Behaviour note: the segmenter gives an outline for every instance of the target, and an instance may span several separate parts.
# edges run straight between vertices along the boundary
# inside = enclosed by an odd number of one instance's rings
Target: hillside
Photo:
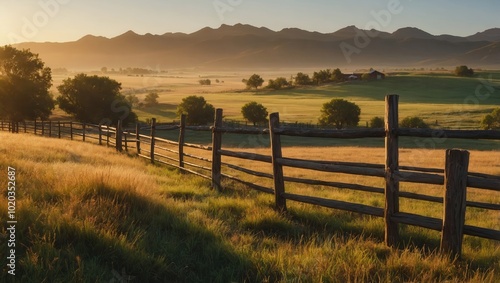
[[[114,282],[124,280],[136,282],[275,282],[332,280],[332,282],[361,281],[411,281],[415,279],[436,282],[444,281],[493,282],[498,273],[498,249],[482,241],[474,241],[473,247],[466,245],[464,250],[469,260],[454,264],[440,256],[409,245],[402,250],[391,250],[383,245],[383,224],[373,219],[365,219],[356,215],[302,205],[291,205],[289,215],[279,215],[269,204],[272,198],[246,189],[231,186],[231,191],[217,192],[209,189],[206,181],[150,165],[107,148],[79,142],[42,138],[27,135],[14,139],[8,133],[0,132],[0,164],[2,168],[12,167],[16,169],[17,198],[16,207],[16,252],[17,258],[16,279],[20,282]],[[425,233],[411,240],[422,241],[426,250],[436,244],[431,234]],[[8,282],[3,247],[2,253],[0,282]],[[1,194],[6,196],[7,178],[0,178]],[[2,219],[6,218],[7,204],[3,198],[0,207]],[[7,234],[6,227],[2,226],[0,237],[5,238]],[[419,230],[405,229],[409,235]]]
[[[500,61],[497,50],[486,47],[500,41],[500,29],[492,29],[466,37],[447,35],[434,36],[417,28],[402,28],[391,34],[374,30],[369,31],[350,26],[331,33],[311,32],[294,28],[273,31],[264,27],[254,27],[250,25],[237,24],[233,26],[223,25],[216,29],[207,27],[191,34],[171,33],[160,35],[145,34],[139,35],[132,31],[110,38],[88,35],[75,42],[57,43],[22,43],[15,46],[22,48],[28,48],[37,53],[53,68],[62,67],[73,69],[98,69],[104,66],[109,68],[136,67],[165,70],[182,68],[229,69],[331,67],[361,67],[372,66],[391,67],[414,66],[452,66],[460,64],[491,68],[500,66]]]

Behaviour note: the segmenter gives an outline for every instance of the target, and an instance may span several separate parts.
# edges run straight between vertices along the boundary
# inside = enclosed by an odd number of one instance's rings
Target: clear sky
[[[231,25],[241,23],[267,27],[273,30],[280,30],[287,27],[295,27],[311,31],[332,32],[349,25],[355,25],[360,28],[376,28],[383,31],[392,32],[402,27],[417,27],[435,35],[446,34],[465,36],[494,27],[500,27],[500,0],[300,0],[133,0],[0,0],[0,45],[29,41],[54,41],[59,42],[74,41],[88,34],[109,37],[117,36],[129,30],[142,34],[148,33],[161,34],[168,32],[179,32],[190,33],[207,26],[216,28],[223,24]]]

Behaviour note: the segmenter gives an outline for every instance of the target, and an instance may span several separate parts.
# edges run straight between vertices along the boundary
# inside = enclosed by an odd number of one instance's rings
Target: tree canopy
[[[338,129],[353,126],[357,126],[360,119],[360,108],[354,103],[347,101],[343,99],[332,99],[331,101],[323,104],[321,111],[321,115],[319,119],[320,125],[325,126],[334,126]]]
[[[374,117],[370,120],[369,125],[369,127],[372,128],[383,128],[385,127],[385,123],[384,118],[380,117]]]
[[[403,128],[429,128],[429,125],[423,121],[424,120],[418,117],[406,117],[401,121],[399,126]]]
[[[215,108],[211,104],[207,103],[203,96],[196,96],[194,95],[183,98],[181,103],[178,105],[177,112],[178,115],[187,114],[186,123],[189,125],[205,125],[214,121],[215,112]]]
[[[253,88],[257,89],[258,87],[262,86],[262,85],[264,81],[261,77],[261,76],[257,74],[253,74],[248,80],[243,80],[244,84],[245,82],[248,88]]]
[[[27,119],[47,119],[54,108],[54,100],[49,90],[52,85],[51,69],[44,66],[44,62],[37,55],[27,50],[19,50],[10,46],[0,47],[0,117],[14,121],[21,121]]]
[[[158,93],[154,92],[149,92],[144,99],[144,105],[148,107],[155,106],[159,104],[158,100],[157,100],[159,97]]]
[[[89,76],[85,74],[79,74],[72,78],[68,78],[57,88],[61,94],[57,99],[60,108],[69,114],[73,115],[76,120],[83,122],[98,124],[116,124],[118,120],[122,120],[124,124],[132,123],[137,121],[137,115],[132,111],[131,106],[125,97],[120,93],[121,87],[120,83],[107,77],[93,76]]]
[[[493,110],[491,114],[486,115],[481,122],[481,127],[486,130],[496,130],[500,129],[500,108],[497,108]]]
[[[263,123],[267,122],[267,118],[268,114],[267,108],[260,104],[254,101],[246,104],[242,107],[241,112],[244,118],[253,123],[254,127],[258,123]]]
[[[310,85],[312,82],[311,78],[309,77],[310,76],[301,72],[299,72],[294,78],[294,84],[299,86],[304,85]]]
[[[278,90],[283,88],[290,87],[290,82],[288,82],[286,78],[282,77],[279,77],[275,79],[270,79],[268,83],[267,88],[272,88],[270,89]]]
[[[457,76],[466,77],[472,77],[474,74],[474,72],[472,68],[468,68],[467,66],[463,65],[456,67],[454,72]]]

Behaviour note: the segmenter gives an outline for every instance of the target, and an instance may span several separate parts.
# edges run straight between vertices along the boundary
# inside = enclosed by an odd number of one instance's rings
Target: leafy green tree
[[[155,106],[159,104],[158,100],[157,100],[159,97],[158,93],[154,92],[149,92],[144,99],[144,105],[148,107],[150,107]]]
[[[457,66],[454,71],[455,75],[462,77],[471,77],[475,74],[474,73],[473,69],[469,68],[465,65],[460,65],[462,66]]]
[[[486,130],[494,130],[500,129],[500,108],[497,108],[493,110],[491,114],[486,115],[482,120],[481,123],[481,127]]]
[[[254,127],[258,123],[263,123],[267,122],[267,118],[268,114],[267,108],[260,104],[254,101],[246,104],[242,107],[241,112],[244,118],[253,123]]]
[[[331,101],[323,104],[321,111],[321,115],[319,119],[320,125],[325,126],[334,126],[338,129],[353,126],[357,126],[360,119],[360,108],[354,103],[347,101],[343,99],[332,99]]]
[[[214,121],[215,112],[215,108],[211,104],[207,103],[203,96],[196,96],[194,95],[183,98],[177,109],[177,113],[179,116],[183,114],[187,115],[186,119],[186,123],[190,125],[205,125]]]
[[[274,80],[269,80],[267,87],[268,88],[274,89],[277,90],[291,86],[290,85],[290,83],[283,77],[279,77]]]
[[[107,77],[93,76],[89,76],[85,74],[78,74],[73,78],[69,78],[63,81],[61,85],[57,87],[61,95],[57,99],[60,108],[69,114],[73,115],[76,120],[83,122],[98,124],[116,124],[118,120],[122,120],[124,124],[132,123],[137,121],[137,115],[132,110],[132,108],[125,97],[120,93],[121,87],[120,83]]]
[[[201,79],[203,80],[199,80],[199,84],[202,85],[211,85],[211,80],[209,79]]]
[[[247,81],[246,79],[246,84],[248,88],[253,88],[257,89],[258,87],[262,86],[262,85],[264,81],[260,76],[261,75],[253,74]]]
[[[306,85],[310,85],[312,82],[311,78],[309,77],[310,76],[301,72],[297,73],[297,74],[294,79],[294,84],[300,86]]]
[[[312,79],[314,83],[318,85],[321,84],[331,82],[332,73],[330,68],[325,70],[321,70],[313,73],[313,77]]]
[[[406,117],[400,122],[399,126],[402,128],[429,128],[429,125],[423,121],[424,120],[418,117]]]
[[[332,72],[331,76],[331,80],[335,82],[340,82],[344,81],[344,75],[339,68],[337,68]]]
[[[44,66],[44,62],[37,55],[32,53],[28,50],[19,50],[10,46],[0,47],[0,117],[6,119],[17,122],[27,119],[48,119],[55,105],[53,98],[49,91],[52,83],[51,69]]]
[[[383,128],[385,127],[385,123],[384,118],[378,117],[374,117],[370,120],[369,127],[372,128]]]

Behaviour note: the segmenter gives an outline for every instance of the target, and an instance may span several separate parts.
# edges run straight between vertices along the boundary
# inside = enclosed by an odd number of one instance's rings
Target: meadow
[[[494,282],[500,275],[500,247],[497,242],[465,236],[462,259],[453,261],[438,254],[439,234],[408,225],[401,228],[402,242],[398,249],[390,249],[383,244],[383,219],[290,202],[288,214],[280,214],[273,209],[273,198],[226,181],[225,190],[216,191],[209,188],[209,182],[191,175],[184,175],[164,167],[154,166],[131,155],[116,153],[113,149],[75,141],[57,140],[25,135],[20,139],[7,133],[0,133],[0,168],[13,167],[17,170],[17,279],[22,282],[110,282],[122,278],[131,282]],[[408,149],[401,152],[401,163],[443,168],[443,154],[433,151]],[[357,161],[362,157],[380,164],[383,159],[383,150],[376,151],[358,147],[331,147],[330,151],[338,161]],[[471,170],[499,175],[499,152],[473,151],[471,155]],[[381,205],[377,198],[335,190],[289,186],[290,190]],[[485,214],[482,210],[468,210],[466,223],[498,229],[498,213]],[[292,147],[284,149],[284,155],[319,159],[325,156],[324,147],[305,149]],[[441,207],[404,202],[401,209],[417,213],[434,215],[439,213]],[[354,180],[344,176],[327,177],[344,181],[379,184],[380,180],[360,178]],[[402,189],[440,194],[440,188],[411,186]],[[481,195],[477,192],[475,199],[499,202],[498,196],[488,193]],[[3,270],[0,281],[7,281],[4,254],[7,248],[3,246],[1,253]],[[7,178],[0,178],[0,193],[6,196]],[[0,211],[3,220],[7,215],[7,202],[2,198]],[[306,172],[286,171],[287,175],[308,176]],[[3,225],[0,234],[3,239],[8,233]]]

